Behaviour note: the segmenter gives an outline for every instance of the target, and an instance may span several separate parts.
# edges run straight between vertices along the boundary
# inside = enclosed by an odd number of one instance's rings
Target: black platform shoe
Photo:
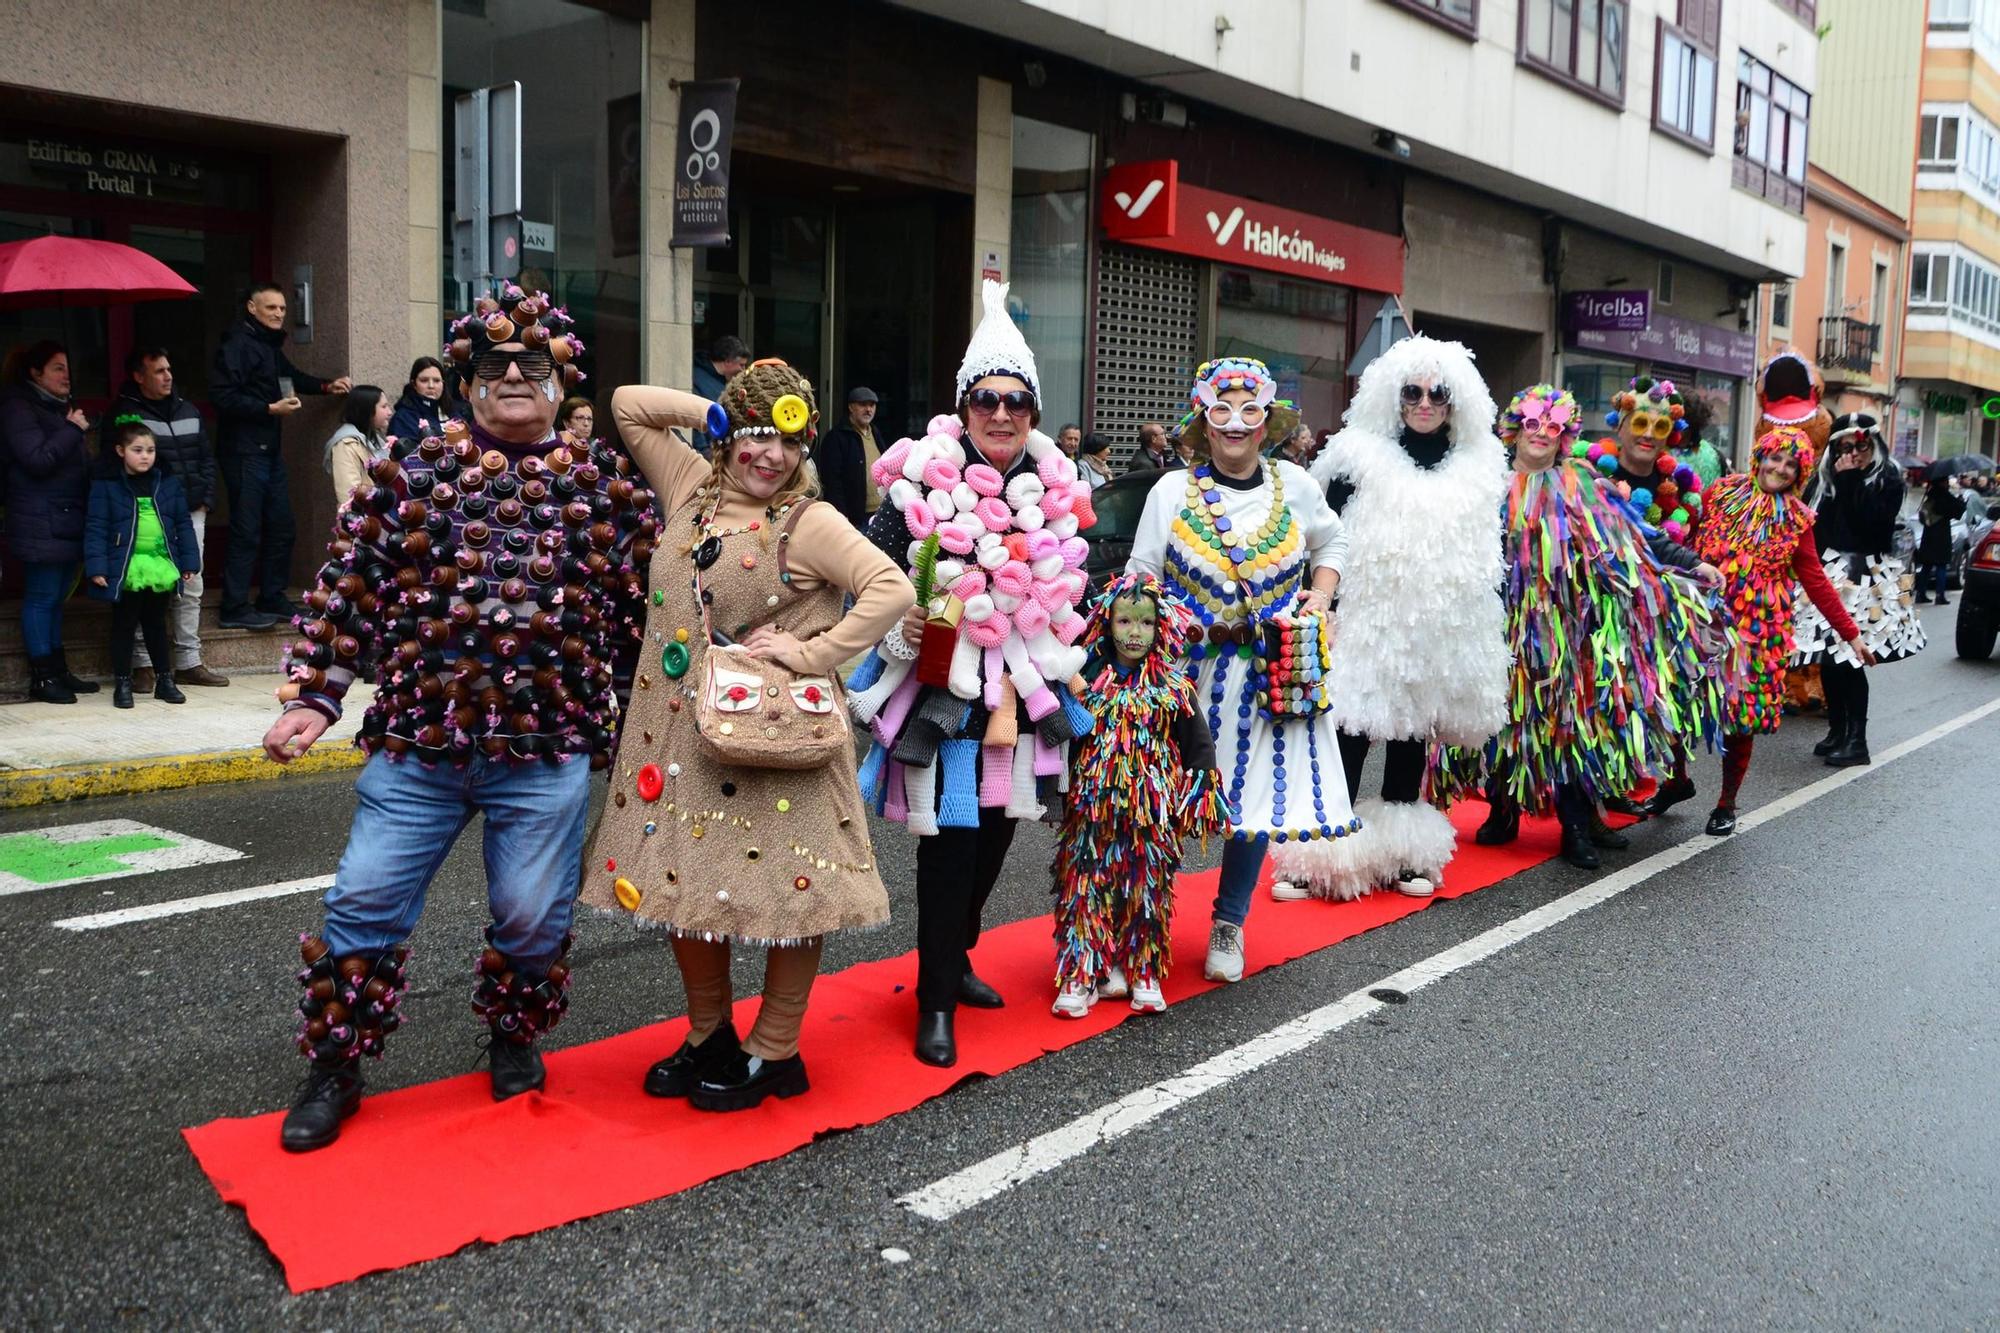
[[[948,1011],[928,1011],[919,1013],[915,1050],[916,1057],[924,1063],[939,1067],[950,1067],[955,1065],[957,1057],[954,1027],[955,1013]]]
[[[545,1086],[546,1074],[541,1055],[532,1041],[514,1041],[503,1036],[496,1030],[491,1034],[486,1048],[489,1059],[492,1099],[498,1102],[532,1091],[539,1091]]]
[[[1502,845],[1516,841],[1519,833],[1520,808],[1518,802],[1505,795],[1489,796],[1490,805],[1489,814],[1475,832],[1475,843],[1482,845]]]
[[[285,1151],[300,1153],[321,1149],[335,1142],[339,1135],[342,1122],[357,1111],[364,1089],[364,1081],[357,1060],[314,1064],[295,1097],[281,1125],[281,1145]]]
[[[778,1060],[765,1060],[739,1048],[716,1070],[701,1079],[687,1096],[691,1106],[708,1111],[735,1111],[753,1108],[770,1096],[789,1098],[804,1094],[810,1087],[802,1057],[797,1054]]]
[[[1675,805],[1692,798],[1697,794],[1697,788],[1691,779],[1682,777],[1672,780],[1661,786],[1646,806],[1646,813],[1652,817],[1664,815]]]
[[[657,1062],[648,1070],[643,1082],[644,1093],[659,1098],[687,1097],[701,1079],[716,1072],[741,1046],[731,1023],[725,1022],[697,1046],[686,1041],[671,1055]]]
[[[114,676],[113,707],[120,709],[131,709],[135,707],[133,684],[131,676]]]
[[[1705,833],[1714,836],[1728,836],[1735,831],[1737,824],[1736,811],[1730,807],[1718,805],[1711,813],[1706,824]]]
[[[983,1009],[998,1009],[1004,1007],[1005,1001],[999,992],[968,969],[961,981],[958,994],[959,1003]]]

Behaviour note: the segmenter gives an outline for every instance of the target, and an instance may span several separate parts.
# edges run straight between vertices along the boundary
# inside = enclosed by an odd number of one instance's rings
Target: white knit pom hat
[[[983,315],[970,340],[956,378],[956,399],[962,403],[969,388],[981,378],[998,374],[1011,375],[1022,379],[1039,401],[1038,377],[1034,356],[1007,310],[1008,285],[988,279],[982,283]]]

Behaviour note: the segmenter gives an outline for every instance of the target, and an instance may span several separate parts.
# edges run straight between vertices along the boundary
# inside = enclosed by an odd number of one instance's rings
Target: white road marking
[[[942,1222],[1127,1134],[1178,1107],[1312,1044],[1385,1006],[1369,992],[1388,988],[1409,994],[1617,896],[1675,866],[1730,843],[1698,832],[1692,839],[1658,853],[1272,1029],[1175,1075],[1079,1116],[1063,1126],[1016,1145],[895,1200],[919,1216]],[[1877,754],[1873,765],[1841,770],[1739,817],[1737,837],[1794,811],[2000,710],[1996,699]]]
[[[66,887],[104,880],[244,859],[247,853],[132,820],[110,819],[0,835],[0,896]],[[68,875],[51,866],[43,875],[17,873],[30,863],[41,862],[61,846],[104,842],[103,848],[76,848],[76,865],[101,864],[107,868]],[[164,840],[172,845],[124,851],[115,849],[117,840]]]
[[[318,890],[323,891],[332,885],[334,876],[326,875],[279,882],[53,921],[52,926],[71,931],[86,931],[184,914],[249,902]]]

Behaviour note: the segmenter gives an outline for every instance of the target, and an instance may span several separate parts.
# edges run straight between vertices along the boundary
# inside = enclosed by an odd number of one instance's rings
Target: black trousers
[[[981,808],[978,828],[941,828],[937,834],[920,839],[917,857],[918,955],[917,1004],[922,1012],[955,1011],[959,987],[970,966],[968,954],[979,938],[983,908],[991,894],[1014,836],[1017,821],[997,807]]]
[[[135,630],[143,632],[147,650],[161,678],[171,678],[170,664],[173,660],[167,626],[167,617],[175,594],[173,590],[147,591],[124,589],[112,607],[111,624],[111,656],[115,677],[131,676]]]
[[[1866,723],[1868,715],[1870,687],[1866,668],[1825,658],[1821,664],[1821,679],[1831,723],[1840,727],[1852,722]]]
[[[1412,739],[1399,739],[1386,742],[1384,775],[1381,793],[1382,799],[1389,803],[1409,803],[1419,801],[1426,760],[1426,744]],[[1370,738],[1341,731],[1336,735],[1351,805],[1358,801],[1362,771],[1372,743]]]
[[[222,606],[227,612],[249,608],[253,578],[260,586],[260,602],[273,603],[285,595],[295,534],[286,467],[280,454],[227,454],[218,461],[230,500],[229,541]]]

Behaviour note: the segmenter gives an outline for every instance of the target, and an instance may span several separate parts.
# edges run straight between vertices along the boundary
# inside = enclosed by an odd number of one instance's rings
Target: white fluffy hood
[[[1454,446],[1466,439],[1491,435],[1497,414],[1495,402],[1475,367],[1473,355],[1464,345],[1416,335],[1395,343],[1362,372],[1355,396],[1344,415],[1344,423],[1395,440],[1402,432],[1400,391],[1403,384],[1430,377],[1449,386],[1452,397],[1449,425]]]

